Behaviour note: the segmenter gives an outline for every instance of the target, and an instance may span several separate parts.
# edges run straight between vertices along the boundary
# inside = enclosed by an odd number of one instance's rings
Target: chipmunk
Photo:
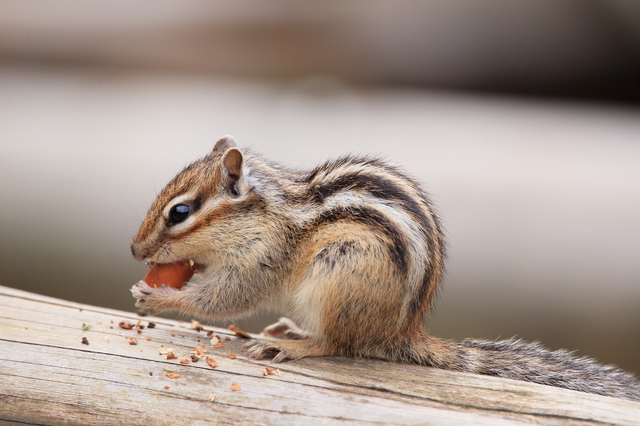
[[[640,385],[631,374],[610,366],[603,366],[588,358],[578,358],[563,350],[549,351],[537,344],[513,339],[501,341],[472,340],[450,341],[427,335],[423,323],[434,302],[444,270],[445,242],[442,226],[429,198],[417,183],[395,167],[375,158],[349,156],[323,164],[309,172],[293,171],[247,150],[240,150],[231,136],[218,140],[210,154],[183,169],[157,196],[130,247],[135,259],[170,268],[189,268],[186,278],[155,287],[142,280],[131,289],[137,306],[151,314],[174,309],[194,316],[225,319],[249,314],[264,306],[285,311],[302,327],[285,318],[265,329],[264,335],[285,339],[256,340],[246,346],[249,356],[257,359],[274,354],[273,362],[312,356],[369,357],[508,378],[640,401]],[[200,279],[185,283],[195,271]]]

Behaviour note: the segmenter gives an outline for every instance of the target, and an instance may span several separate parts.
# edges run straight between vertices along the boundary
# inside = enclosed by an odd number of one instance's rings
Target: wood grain
[[[33,294],[0,286],[0,424],[131,425],[281,424],[408,425],[432,424],[447,425],[491,425],[538,424],[553,425],[640,424],[640,403],[593,395],[523,382],[364,359],[312,358],[274,365],[267,360],[259,361],[247,359],[242,352],[243,340],[228,330],[204,326],[222,338],[225,348],[212,348],[205,331],[190,329],[190,323],[150,317],[140,318],[132,313],[84,305]],[[203,360],[180,365],[180,359],[189,359],[193,348],[206,346],[207,355],[217,361],[218,367],[212,368]],[[139,322],[146,328],[126,330],[119,327],[121,321]],[[161,347],[174,349],[178,359],[168,360],[158,352]],[[280,369],[281,376],[262,376],[266,366]],[[167,378],[168,370],[180,374],[177,378]],[[154,328],[146,327],[150,321],[158,325]],[[132,337],[137,339],[137,345],[129,344]],[[234,360],[229,357],[229,352],[238,356]],[[231,390],[235,383],[241,390]]]

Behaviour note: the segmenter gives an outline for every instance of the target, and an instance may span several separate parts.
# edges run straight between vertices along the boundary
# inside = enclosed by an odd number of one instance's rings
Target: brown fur
[[[258,340],[247,349],[254,358],[275,354],[274,362],[308,356],[334,355],[372,357],[522,380],[640,401],[640,385],[629,373],[560,351],[551,352],[537,345],[513,340],[494,342],[475,340],[448,342],[427,335],[423,324],[437,294],[444,267],[445,243],[440,223],[420,185],[395,168],[377,159],[348,157],[322,165],[308,173],[291,171],[249,152],[237,149],[232,138],[218,140],[211,154],[185,168],[163,190],[153,204],[131,246],[134,258],[162,263],[193,260],[200,273],[198,278],[180,290],[168,287],[152,288],[141,282],[131,289],[139,307],[151,312],[178,310],[198,317],[229,318],[249,314],[263,307],[284,309],[301,324],[301,328],[286,318],[265,330],[266,335],[289,338],[282,340]],[[187,218],[172,219],[171,212],[179,203],[190,208]]]

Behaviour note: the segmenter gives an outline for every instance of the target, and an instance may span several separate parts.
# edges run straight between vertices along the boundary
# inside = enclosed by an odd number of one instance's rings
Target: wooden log
[[[190,323],[147,317],[141,318],[132,313],[84,305],[29,293],[0,286],[0,424],[134,425],[279,424],[412,425],[419,424],[512,425],[516,424],[583,425],[605,424],[640,425],[640,403],[511,380],[366,359],[312,358],[278,364],[247,359],[241,349],[246,340],[225,329],[205,327],[219,337],[225,347],[213,348],[206,332],[190,328]],[[203,358],[193,363],[190,357],[194,349],[203,347],[218,364],[214,369]],[[171,360],[159,353],[161,348],[173,350],[178,359]],[[263,376],[264,367],[277,368],[281,375]],[[123,320],[141,326],[123,330],[119,325]]]

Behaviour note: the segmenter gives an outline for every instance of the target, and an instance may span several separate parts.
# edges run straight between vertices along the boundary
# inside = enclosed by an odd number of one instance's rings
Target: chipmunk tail
[[[434,367],[443,369],[467,372],[525,381],[640,402],[640,383],[633,375],[614,366],[600,364],[591,358],[573,356],[571,352],[564,350],[550,351],[536,342],[531,343],[516,339],[493,341],[470,339],[459,341],[450,341],[423,335],[411,337],[407,340],[397,339],[386,355],[390,360]]]

